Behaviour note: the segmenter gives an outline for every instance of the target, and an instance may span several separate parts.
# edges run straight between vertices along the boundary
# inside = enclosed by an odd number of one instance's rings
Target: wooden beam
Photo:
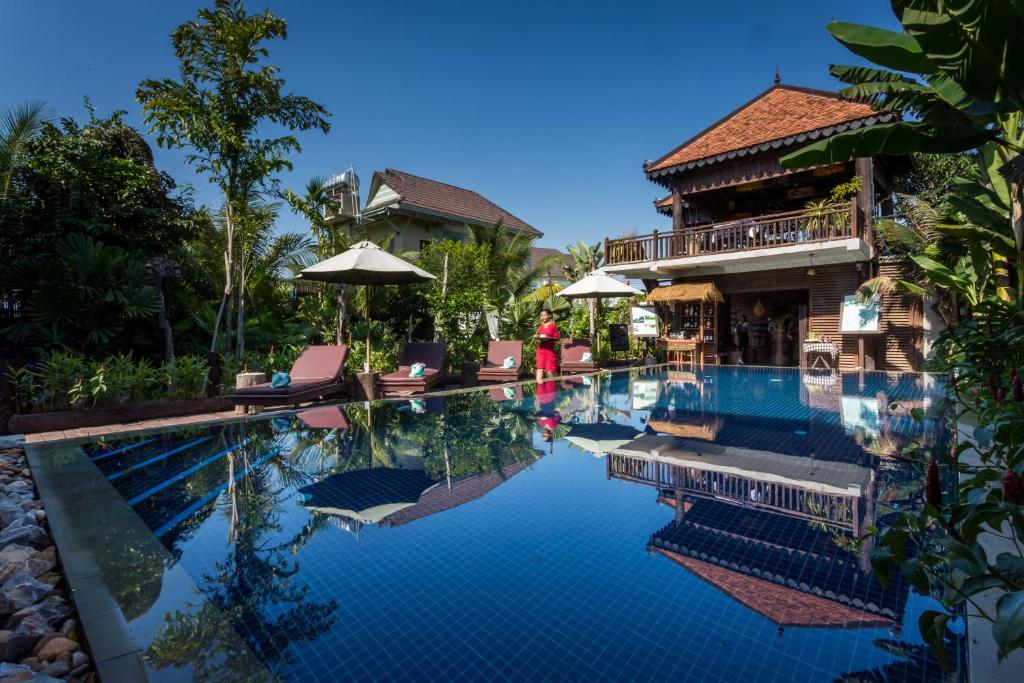
[[[682,230],[683,224],[682,198],[677,184],[672,187],[672,226],[674,231]]]
[[[874,168],[873,159],[869,157],[860,157],[855,160],[855,173],[861,177],[861,187],[856,196],[856,203],[860,216],[861,235],[865,242],[873,245],[872,222],[874,199]]]

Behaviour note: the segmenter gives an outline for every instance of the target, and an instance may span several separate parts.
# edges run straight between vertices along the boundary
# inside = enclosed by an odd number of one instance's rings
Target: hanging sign
[[[631,329],[633,338],[652,337],[659,337],[659,327],[657,314],[653,306],[633,306],[631,309]]]

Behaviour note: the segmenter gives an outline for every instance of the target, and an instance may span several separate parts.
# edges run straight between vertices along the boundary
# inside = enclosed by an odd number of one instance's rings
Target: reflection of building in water
[[[908,594],[907,584],[897,577],[884,591],[871,574],[869,543],[857,548],[856,539],[875,518],[875,474],[871,457],[819,458],[796,447],[781,453],[695,439],[646,434],[608,454],[607,476],[652,486],[658,491],[658,502],[674,507],[675,519],[650,537],[647,548],[675,562],[779,626],[843,627],[848,626],[899,626]]]
[[[700,500],[674,521],[652,535],[648,544],[648,550],[665,556],[779,626],[835,627],[862,626],[894,626],[900,623],[908,592],[905,583],[897,580],[887,591],[862,566],[857,555],[838,545],[829,531],[791,516],[735,506],[715,500]]]
[[[867,513],[865,499],[873,488],[874,472],[864,465],[803,457],[664,436],[642,435],[629,444],[610,453],[607,463],[609,476],[635,481],[701,498],[709,498],[778,512],[848,530],[857,535],[864,526]]]

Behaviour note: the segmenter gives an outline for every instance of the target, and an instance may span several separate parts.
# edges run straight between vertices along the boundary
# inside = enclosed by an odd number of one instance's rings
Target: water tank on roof
[[[359,213],[359,178],[351,166],[348,170],[330,176],[324,183],[324,187],[328,195],[332,197],[338,204],[328,209],[324,214],[328,217],[338,216],[353,217]]]
[[[359,186],[359,181],[358,177],[352,168],[343,172],[332,175],[324,183],[325,188],[330,191],[354,191],[358,192]]]

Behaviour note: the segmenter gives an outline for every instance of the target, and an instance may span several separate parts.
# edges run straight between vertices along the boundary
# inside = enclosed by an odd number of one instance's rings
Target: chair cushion
[[[233,394],[237,396],[284,396],[301,393],[334,384],[333,379],[321,379],[315,380],[306,380],[295,382],[286,387],[275,388],[269,383],[264,383],[238,389]]]

